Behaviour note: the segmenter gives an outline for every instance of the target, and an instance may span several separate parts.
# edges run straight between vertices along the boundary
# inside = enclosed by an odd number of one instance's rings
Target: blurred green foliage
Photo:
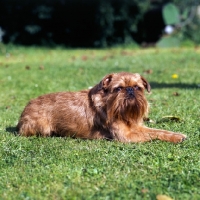
[[[172,3],[167,3],[169,4],[166,4],[163,8],[162,12],[164,21],[166,25],[175,24],[176,24],[180,23],[180,19],[179,15],[180,17],[179,11],[176,6]]]
[[[3,43],[14,43],[26,45],[62,45],[74,47],[100,47],[109,46],[117,44],[128,44],[132,43],[145,44],[154,44],[160,40],[164,34],[165,26],[169,24],[174,26],[178,37],[180,41],[189,41],[196,45],[200,44],[200,39],[198,34],[200,29],[200,18],[197,14],[196,9],[199,4],[197,0],[149,0],[145,1],[135,0],[73,0],[32,0],[28,1],[14,0],[1,0],[0,13],[0,28],[4,31],[5,35],[0,35],[0,39],[3,38]]]

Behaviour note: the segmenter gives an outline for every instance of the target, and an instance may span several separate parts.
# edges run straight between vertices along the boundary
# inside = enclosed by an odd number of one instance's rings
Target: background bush
[[[73,47],[75,46],[90,47],[94,47],[105,46],[122,43],[128,43],[134,41],[140,44],[144,43],[154,43],[158,41],[163,34],[163,32],[165,25],[162,15],[162,8],[169,2],[173,2],[183,10],[186,8],[190,9],[195,3],[197,1],[163,0],[150,0],[146,1],[134,0],[64,0],[1,0],[0,13],[0,26],[4,32],[3,40],[6,44],[10,42],[19,44],[30,45],[34,44],[41,45],[45,45],[62,44]],[[200,43],[199,38],[195,32],[197,28],[199,31],[199,18],[197,18],[187,25],[183,32],[182,38],[190,39],[197,43]]]

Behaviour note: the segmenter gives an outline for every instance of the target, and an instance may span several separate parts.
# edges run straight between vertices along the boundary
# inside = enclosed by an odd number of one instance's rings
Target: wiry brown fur
[[[143,119],[148,113],[148,103],[145,97],[144,92],[145,88],[150,93],[150,85],[145,79],[138,74],[134,74],[125,72],[115,73],[105,76],[102,81],[91,89],[78,92],[61,92],[44,95],[30,101],[22,113],[17,126],[20,135],[27,136],[37,135],[44,136],[69,136],[78,138],[97,139],[105,138],[117,140],[123,142],[143,142],[158,139],[175,143],[183,141],[186,137],[185,135],[168,131],[148,128],[143,125]]]

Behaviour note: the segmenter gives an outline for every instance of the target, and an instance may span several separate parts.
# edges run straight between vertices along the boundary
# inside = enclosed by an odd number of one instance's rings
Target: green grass
[[[42,199],[151,199],[155,200],[158,194],[164,194],[174,199],[187,200],[187,199],[196,200],[200,199],[200,102],[200,49],[183,49],[126,49],[118,48],[98,50],[84,49],[65,49],[59,48],[51,49],[31,47],[7,46],[0,44],[0,147],[0,199]],[[75,91],[87,88],[99,82],[103,76],[111,72],[118,72],[121,71],[138,72],[148,79],[152,86],[152,93],[146,95],[151,105],[151,111],[149,116],[155,123],[147,124],[148,126],[181,132],[188,135],[189,139],[180,144],[174,144],[158,141],[141,144],[125,144],[100,140],[85,140],[66,138],[46,138],[34,137],[28,138],[16,136],[14,132],[14,128],[25,105],[30,99],[46,93],[69,90]],[[161,120],[162,117],[168,115],[176,116],[180,118],[179,122]],[[172,74],[177,74],[179,78],[173,79]]]

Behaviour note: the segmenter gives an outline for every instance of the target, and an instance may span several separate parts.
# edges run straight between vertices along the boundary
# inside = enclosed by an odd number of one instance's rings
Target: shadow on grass
[[[17,127],[8,127],[7,126],[6,131],[14,135],[18,135],[18,132]]]
[[[151,87],[154,88],[159,88],[157,89],[164,88],[174,88],[189,89],[199,89],[200,87],[196,84],[179,83],[162,83],[154,82],[150,82]]]

